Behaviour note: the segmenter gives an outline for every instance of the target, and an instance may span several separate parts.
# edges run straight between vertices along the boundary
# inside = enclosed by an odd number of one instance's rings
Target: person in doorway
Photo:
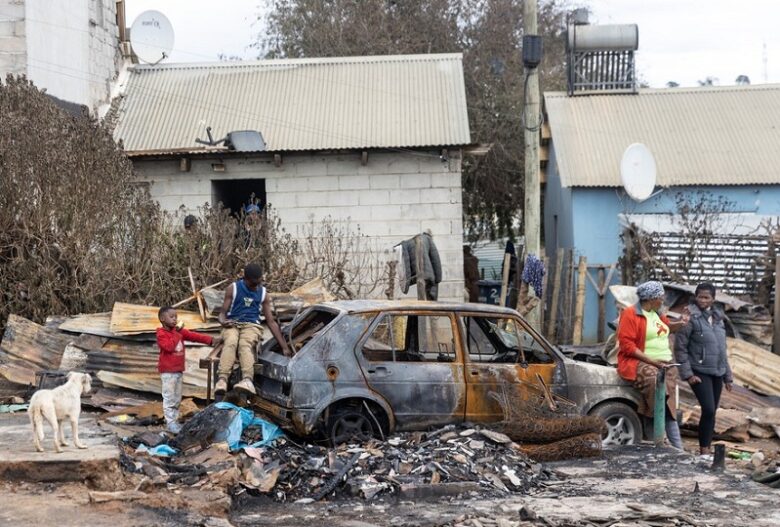
[[[238,355],[241,372],[241,381],[236,384],[235,388],[252,394],[256,393],[253,382],[256,345],[261,341],[262,333],[261,323],[265,322],[286,356],[291,356],[288,346],[272,313],[270,301],[262,282],[262,267],[256,263],[251,263],[245,267],[243,278],[233,283],[226,291],[222,308],[218,318],[223,328],[223,347],[218,367],[218,380],[214,390],[217,395],[227,391],[227,381]]]
[[[182,379],[185,368],[185,341],[195,342],[215,346],[219,343],[219,337],[212,338],[211,336],[191,331],[177,326],[178,319],[176,310],[172,307],[167,306],[161,308],[158,312],[158,318],[162,325],[156,332],[156,339],[160,352],[158,362],[158,370],[161,376],[163,404],[163,411],[167,430],[174,433],[178,433],[182,427],[178,422],[180,405],[182,396]]]
[[[714,307],[716,288],[712,283],[700,283],[695,290],[694,303],[689,305],[690,320],[675,336],[675,357],[679,365],[680,376],[689,383],[701,407],[701,416],[698,428],[698,436],[701,456],[711,456],[711,444],[714,433],[715,417],[723,387],[728,391],[732,390],[733,377],[727,354],[724,315]]]
[[[463,249],[464,271],[465,286],[468,297],[468,301],[474,303],[478,302],[479,292],[478,284],[479,278],[479,259],[473,254],[470,246],[464,244]]]
[[[658,313],[663,304],[665,293],[662,284],[656,281],[649,281],[639,285],[636,292],[639,299],[637,304],[622,311],[617,332],[619,346],[618,357],[618,373],[623,379],[633,383],[634,387],[640,391],[641,397],[638,413],[646,418],[646,422],[653,418],[665,420],[666,434],[671,445],[679,450],[683,448],[678,424],[676,420],[676,404],[675,389],[678,377],[677,369],[672,364],[673,354],[670,344],[670,332],[675,332],[687,323],[687,316],[676,322],[672,322],[665,316]],[[666,410],[664,416],[654,416],[656,378],[660,369],[666,369]]]

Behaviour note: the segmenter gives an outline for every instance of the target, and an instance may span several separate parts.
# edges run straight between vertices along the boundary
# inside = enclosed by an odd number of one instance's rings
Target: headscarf
[[[665,293],[663,286],[659,281],[648,281],[637,286],[636,292],[640,302],[651,300],[663,297]]]

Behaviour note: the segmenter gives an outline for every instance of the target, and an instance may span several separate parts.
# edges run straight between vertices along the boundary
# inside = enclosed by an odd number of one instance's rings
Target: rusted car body
[[[435,302],[362,300],[317,304],[301,314],[283,331],[295,353],[291,359],[283,356],[274,340],[264,343],[256,368],[255,383],[258,394],[251,401],[285,428],[301,436],[323,435],[337,441],[345,434],[383,435],[396,430],[417,430],[464,421],[480,423],[501,421],[506,416],[502,402],[524,400],[539,394],[540,377],[552,392],[574,401],[580,414],[590,414],[604,407],[621,410],[613,420],[608,442],[629,443],[641,437],[641,426],[633,411],[639,398],[634,390],[619,378],[613,368],[569,360],[530,327],[515,310],[480,304],[451,304]]]

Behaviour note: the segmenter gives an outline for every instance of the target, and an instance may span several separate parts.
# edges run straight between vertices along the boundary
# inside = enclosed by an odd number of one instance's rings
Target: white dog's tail
[[[41,410],[40,405],[36,404],[31,404],[28,409],[28,413],[33,430],[33,434],[37,436],[39,441],[44,439],[43,422]]]

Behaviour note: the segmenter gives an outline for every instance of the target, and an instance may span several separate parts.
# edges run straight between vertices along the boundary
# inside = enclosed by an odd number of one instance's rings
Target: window
[[[467,348],[470,361],[475,362],[537,364],[554,363],[553,357],[527,332],[514,319],[479,316],[463,316],[462,320],[466,336]]]
[[[362,348],[364,357],[371,362],[455,362],[457,359],[454,336],[450,317],[445,315],[385,315],[371,333]]]

